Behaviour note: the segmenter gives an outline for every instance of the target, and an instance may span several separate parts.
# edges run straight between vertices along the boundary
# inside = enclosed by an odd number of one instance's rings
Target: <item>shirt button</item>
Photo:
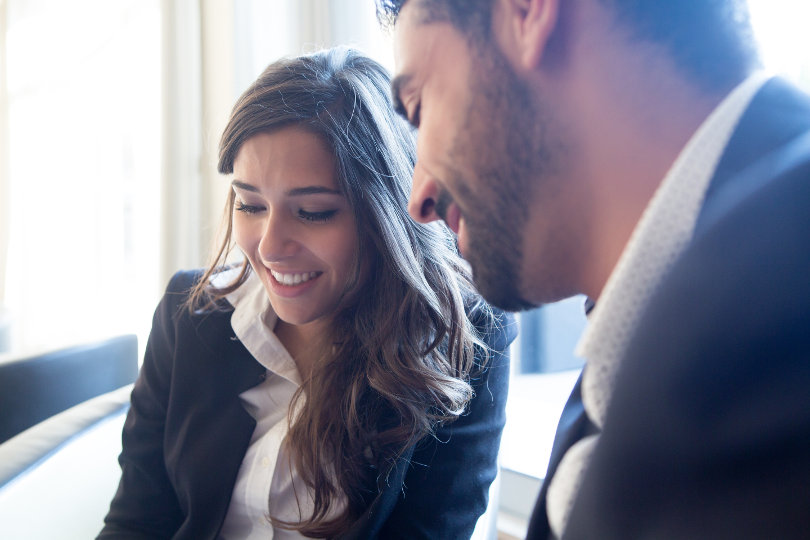
[[[268,468],[270,463],[270,461],[268,457],[263,457],[261,461],[261,464],[263,468]]]

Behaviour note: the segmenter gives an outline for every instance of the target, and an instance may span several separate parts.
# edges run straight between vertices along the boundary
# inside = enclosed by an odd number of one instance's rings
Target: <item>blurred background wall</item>
[[[295,55],[340,43],[354,44],[390,67],[392,50],[376,23],[372,0],[0,0],[0,329],[0,350],[25,350],[56,347],[122,332],[138,332],[143,347],[154,308],[170,275],[178,269],[204,266],[221,217],[228,182],[216,173],[218,139],[235,99],[268,63],[284,55]]]

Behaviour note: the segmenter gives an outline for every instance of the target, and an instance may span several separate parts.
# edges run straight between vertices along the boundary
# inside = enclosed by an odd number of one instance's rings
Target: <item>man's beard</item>
[[[457,186],[457,201],[464,216],[467,244],[464,255],[472,267],[474,281],[479,291],[488,302],[507,311],[519,311],[534,308],[537,304],[525,298],[521,290],[521,272],[524,262],[523,248],[531,204],[536,187],[534,179],[548,172],[550,161],[543,143],[542,120],[531,98],[530,91],[514,74],[506,61],[492,45],[483,44],[486,50],[479,72],[474,72],[470,81],[475,93],[467,111],[465,126],[453,146],[454,159],[465,159],[472,163],[475,178],[454,178],[451,185]]]
[[[489,303],[508,311],[519,311],[533,308],[537,306],[522,297],[520,290],[520,270],[522,266],[523,254],[521,247],[524,234],[525,216],[520,211],[504,212],[503,208],[507,205],[505,200],[492,201],[488,208],[464,214],[467,244],[464,254],[472,269],[474,282],[480,293]],[[499,178],[491,181],[500,182]]]
[[[519,311],[536,307],[522,299],[517,286],[518,278],[516,271],[523,255],[516,243],[505,241],[504,233],[514,237],[514,225],[510,225],[509,214],[504,214],[496,210],[484,209],[478,200],[475,211],[464,215],[465,229],[469,231],[470,245],[463,255],[472,268],[474,282],[482,296],[490,303],[508,311]],[[453,199],[446,190],[441,189],[437,197],[435,212],[446,221],[446,211]],[[464,199],[468,201],[471,195],[463,180],[456,179],[459,187],[459,192],[464,194]],[[502,206],[496,203],[495,208]]]

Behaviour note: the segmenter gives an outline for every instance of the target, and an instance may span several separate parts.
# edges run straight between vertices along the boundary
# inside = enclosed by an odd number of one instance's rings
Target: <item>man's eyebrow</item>
[[[407,111],[401,99],[400,95],[402,87],[410,82],[412,77],[409,75],[398,75],[392,80],[391,85],[392,98],[395,111],[408,121]]]

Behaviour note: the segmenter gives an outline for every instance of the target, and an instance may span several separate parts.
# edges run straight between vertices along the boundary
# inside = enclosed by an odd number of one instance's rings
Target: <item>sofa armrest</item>
[[[0,355],[0,412],[0,443],[60,412],[95,397],[134,382],[138,371],[138,358],[137,337],[133,335],[123,335],[108,339],[47,352],[22,356]]]
[[[0,490],[6,484],[34,467],[73,438],[106,417],[123,412],[128,408],[133,384],[129,384],[116,390],[88,400],[51,417],[9,439],[0,445]]]

